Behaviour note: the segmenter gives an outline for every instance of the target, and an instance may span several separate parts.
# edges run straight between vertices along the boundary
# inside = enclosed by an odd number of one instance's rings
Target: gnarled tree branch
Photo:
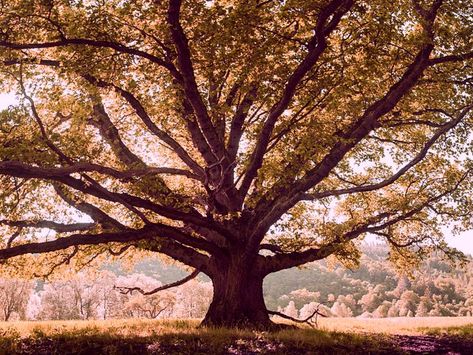
[[[161,291],[182,285],[198,276],[200,272],[199,270],[194,270],[191,274],[182,279],[175,282],[160,286],[154,289],[149,291],[145,291],[139,287],[134,287],[114,286],[114,289],[117,289],[120,293],[127,294],[133,294],[134,291],[138,292],[145,296],[154,294]]]

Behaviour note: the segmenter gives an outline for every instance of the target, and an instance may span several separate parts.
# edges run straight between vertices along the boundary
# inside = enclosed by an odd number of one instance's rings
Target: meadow
[[[427,317],[425,318],[396,318],[374,319],[338,318],[320,319],[318,329],[312,329],[306,326],[275,332],[266,332],[237,329],[215,328],[199,328],[199,320],[148,320],[140,319],[89,321],[24,321],[0,323],[0,354],[147,354],[312,354],[328,354],[339,353],[343,354],[366,353],[378,354],[415,353],[444,353],[451,351],[462,354],[473,348],[473,317]]]
[[[440,334],[451,334],[454,328],[471,329],[470,334],[473,335],[473,317],[393,317],[389,318],[323,318],[319,319],[319,328],[330,331],[353,332],[362,332],[388,334],[407,335],[418,335],[435,333]]]

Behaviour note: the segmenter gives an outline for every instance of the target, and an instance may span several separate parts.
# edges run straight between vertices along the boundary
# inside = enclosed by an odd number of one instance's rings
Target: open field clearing
[[[318,323],[320,329],[332,331],[351,332],[361,332],[410,335],[418,335],[428,333],[441,333],[447,329],[452,329],[461,327],[463,329],[470,329],[470,334],[473,334],[473,317],[393,317],[391,318],[320,318]]]
[[[301,329],[285,330],[273,333],[221,328],[198,328],[199,320],[140,320],[66,321],[22,322],[0,323],[0,354],[88,354],[92,353],[117,354],[143,353],[156,354],[260,354],[342,353],[346,354],[361,353],[387,354],[406,353],[444,353],[467,354],[473,345],[473,318],[443,318],[431,317],[422,319],[412,318],[371,319],[335,318],[321,320],[319,329]]]
[[[23,337],[27,337],[39,332],[49,335],[56,334],[60,332],[76,332],[94,330],[101,333],[114,335],[147,337],[162,334],[191,334],[203,332],[208,330],[198,328],[201,319],[171,320],[125,319],[114,319],[112,320],[97,320],[83,321],[79,320],[61,321],[28,321],[0,322],[0,331],[8,333],[14,332]],[[376,333],[406,335],[414,335],[431,334],[458,328],[471,329],[473,334],[473,317],[394,317],[392,318],[318,318],[319,330],[327,331],[363,333]]]

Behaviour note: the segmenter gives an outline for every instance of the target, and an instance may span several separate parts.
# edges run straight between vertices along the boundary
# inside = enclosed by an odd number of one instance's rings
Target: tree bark
[[[231,327],[265,329],[272,329],[277,327],[270,319],[264,302],[263,293],[263,281],[264,275],[251,266],[253,264],[242,258],[231,258],[234,260],[228,265],[224,265],[220,264],[214,267],[216,272],[211,275],[213,286],[213,298],[202,325],[205,326],[221,327],[219,326]]]

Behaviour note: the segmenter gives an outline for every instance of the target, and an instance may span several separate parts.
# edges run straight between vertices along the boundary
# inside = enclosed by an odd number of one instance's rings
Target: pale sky
[[[473,255],[473,230],[472,230],[465,232],[460,235],[456,237],[451,236],[446,238],[449,244],[449,245],[458,249],[465,253],[472,255]]]
[[[457,248],[465,253],[473,255],[473,230],[465,232],[460,235],[455,237],[450,235],[452,234],[446,231],[446,237],[449,244],[453,247]],[[15,103],[16,102],[14,94],[8,94],[0,93],[0,111]]]
[[[0,93],[0,110],[2,110],[11,105],[15,103],[15,99],[14,95],[10,94],[8,94]]]

